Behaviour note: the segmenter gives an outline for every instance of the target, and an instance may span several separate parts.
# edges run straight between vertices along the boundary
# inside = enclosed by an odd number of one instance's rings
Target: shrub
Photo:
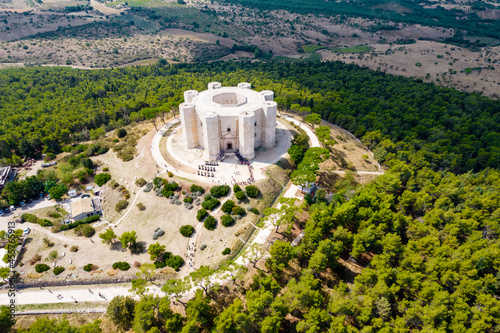
[[[230,215],[226,214],[221,217],[221,222],[223,226],[228,227],[234,224],[234,220]]]
[[[121,200],[116,204],[115,209],[117,212],[121,212],[123,209],[127,208],[128,204],[129,204],[127,200]]]
[[[135,261],[133,265],[135,268],[140,268],[142,265],[140,262],[136,261]]]
[[[245,209],[240,206],[236,206],[232,208],[232,211],[233,215],[239,215],[241,216],[245,215]]]
[[[231,253],[231,249],[229,248],[225,248],[222,252],[223,255],[226,255]]]
[[[74,233],[78,236],[84,236],[88,238],[93,236],[95,233],[95,229],[89,225],[79,225],[74,229]]]
[[[198,209],[197,215],[197,219],[198,221],[202,221],[208,214],[207,211],[203,208],[199,210]]]
[[[259,210],[255,208],[253,208],[252,210],[252,214],[253,213],[257,215],[259,214]]]
[[[46,260],[46,261],[53,260],[57,259],[58,256],[58,252],[55,250],[54,250],[50,252]]]
[[[173,173],[169,171],[168,172],[168,177],[173,177]]]
[[[259,195],[260,191],[257,186],[253,185],[250,185],[245,188],[246,194],[249,197],[253,198],[257,198]]]
[[[144,204],[140,203],[138,203],[137,206],[139,210],[144,211],[146,208]]]
[[[79,250],[78,246],[71,246],[70,251],[73,252],[77,252]]]
[[[109,172],[109,167],[104,167],[103,170],[105,172]],[[115,183],[116,183],[116,182],[115,181]]]
[[[221,209],[224,213],[229,214],[230,214],[232,209],[235,205],[234,201],[230,200],[228,200],[222,205]]]
[[[95,270],[99,269],[97,268],[99,267],[93,264],[90,263],[88,264],[83,267],[84,271],[89,272]]]
[[[183,225],[182,227],[181,225],[180,231],[181,235],[182,235],[186,237],[190,237],[194,231],[194,228],[190,225]]]
[[[51,269],[50,268],[48,265],[44,264],[37,264],[35,267],[35,271],[38,273],[42,273]]]
[[[178,187],[179,187],[177,183],[172,181],[173,182],[169,182],[165,184],[164,185],[164,189],[171,190],[169,191],[174,191],[178,189]]]
[[[154,262],[155,267],[157,268],[161,268],[166,267],[166,266],[171,267],[177,271],[184,263],[184,259],[181,257],[176,255],[172,255],[172,253],[170,252],[166,252],[165,254],[164,252],[162,259]]]
[[[29,259],[28,263],[31,265],[33,265],[41,260],[41,256],[40,254],[36,254],[30,259]]]
[[[253,209],[253,207],[252,206],[248,206],[245,208],[249,211],[252,211]]]
[[[215,198],[211,198],[211,199],[206,200],[202,203],[202,207],[206,209],[207,210],[213,210],[220,205],[220,201],[219,200]]]
[[[111,179],[111,175],[107,173],[99,173],[101,174],[97,174],[94,178],[95,183],[99,186],[101,186],[105,184]]]
[[[242,191],[237,191],[239,192],[235,192],[235,195],[237,199],[241,201],[242,200],[246,199],[246,196],[244,192]]]
[[[175,193],[172,191],[168,190],[164,188],[161,192],[164,197],[169,198],[173,196],[174,196]]]
[[[147,182],[144,178],[140,178],[136,180],[135,184],[140,187],[142,187],[146,185],[147,183]]]
[[[120,138],[122,138],[126,136],[127,135],[127,131],[125,129],[121,128],[119,129],[118,129],[117,133],[117,137]]]
[[[204,227],[209,230],[213,230],[215,229],[217,224],[217,220],[212,216],[208,216],[204,222]]]
[[[204,188],[195,184],[193,184],[192,186],[191,184],[190,191],[193,192],[199,192],[203,194],[205,192]]]
[[[53,271],[55,275],[58,275],[62,273],[63,271],[64,273],[65,268],[60,266],[55,266],[57,267],[54,267]]]
[[[237,184],[236,183],[233,187],[233,190],[235,193],[240,192],[242,191],[239,185]]]
[[[52,247],[54,246],[54,242],[50,241],[49,239],[45,237],[44,239],[43,237],[43,240],[44,244],[48,247]]]
[[[126,262],[116,262],[112,265],[113,269],[118,269],[122,271],[128,271],[126,270],[130,269],[130,265]]]
[[[206,244],[202,244],[200,247],[200,251],[201,249],[202,251],[208,246]]]
[[[210,189],[210,194],[214,197],[219,198],[228,194],[230,189],[231,188],[227,185],[222,185],[218,186],[215,186]]]
[[[186,203],[193,203],[194,199],[191,197],[187,197],[182,200]]]

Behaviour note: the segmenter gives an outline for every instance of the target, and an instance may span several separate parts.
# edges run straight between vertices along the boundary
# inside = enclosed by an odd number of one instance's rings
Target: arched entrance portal
[[[231,142],[227,142],[227,150],[232,150],[233,148],[233,143]]]

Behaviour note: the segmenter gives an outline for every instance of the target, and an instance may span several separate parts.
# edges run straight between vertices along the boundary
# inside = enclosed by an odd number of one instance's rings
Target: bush
[[[198,221],[202,221],[208,214],[207,211],[203,208],[199,210],[198,209],[197,215],[197,219]]]
[[[229,248],[225,248],[222,252],[223,255],[226,255],[231,253],[231,249]]]
[[[78,246],[71,246],[70,251],[73,252],[77,252],[79,250]]]
[[[204,227],[209,230],[214,230],[216,227],[217,223],[217,219],[216,219],[212,216],[208,216],[204,222]]]
[[[128,271],[126,270],[130,269],[130,265],[126,262],[116,262],[112,265],[113,269],[118,269],[122,271]]]
[[[165,184],[164,185],[164,189],[166,189],[172,191],[176,191],[178,188],[179,187],[177,183],[172,181],[173,182],[169,182]]]
[[[94,178],[95,183],[99,186],[101,186],[105,184],[111,179],[111,175],[107,173],[99,173],[101,174],[97,174]]]
[[[222,205],[221,209],[224,213],[229,214],[230,214],[232,209],[235,205],[234,201],[230,200],[228,200]]]
[[[144,204],[140,203],[138,203],[137,206],[139,210],[144,211],[146,208]]]
[[[89,272],[97,269],[98,268],[97,266],[90,263],[88,264],[83,267],[84,271]]]
[[[202,251],[208,246],[206,244],[202,244],[200,247],[200,251],[201,249]]]
[[[220,201],[218,199],[214,198],[209,198],[211,199],[206,200],[202,203],[202,207],[206,209],[207,210],[213,210],[220,205]]]
[[[135,268],[140,268],[142,265],[140,262],[136,261],[135,261],[133,265]]]
[[[35,267],[35,271],[38,273],[42,273],[51,269],[50,268],[48,265],[44,264],[37,264]]]
[[[233,190],[235,193],[240,192],[242,191],[239,185],[237,184],[236,183],[233,187]]]
[[[172,268],[177,271],[184,263],[184,259],[181,257],[176,255],[172,255],[172,253],[170,252],[166,252],[163,256],[161,260],[155,261],[154,264],[156,268],[162,268],[167,266]]]
[[[63,271],[64,273],[65,268],[60,266],[55,266],[57,267],[54,267],[53,271],[55,275],[58,275],[62,273]]]
[[[127,208],[128,204],[129,204],[127,200],[121,200],[116,204],[115,209],[117,212],[121,212],[123,209]]]
[[[89,225],[79,225],[74,229],[74,233],[78,236],[84,236],[88,238],[93,236],[95,233],[95,229]]]
[[[164,188],[161,192],[164,197],[169,198],[173,196],[174,196],[175,193],[172,191],[168,190]]]
[[[219,198],[223,196],[225,196],[229,193],[230,187],[227,185],[221,185],[219,186],[215,186],[210,189],[210,194],[214,197]]]
[[[180,231],[181,235],[182,235],[186,237],[190,237],[194,231],[194,228],[190,225],[183,225],[182,227],[181,225]]]
[[[146,185],[147,183],[147,182],[144,178],[140,178],[136,180],[135,184],[140,187],[142,187]]]
[[[195,192],[199,192],[203,194],[205,192],[204,188],[195,184],[193,184],[192,186],[191,184],[190,190],[192,193]]]
[[[168,177],[173,177],[173,173],[169,171],[168,172]]]
[[[193,203],[194,199],[191,197],[187,197],[182,200],[186,203]]]
[[[245,209],[240,206],[236,206],[232,208],[232,211],[233,215],[239,215],[241,216],[245,215]]]
[[[41,260],[41,258],[42,258],[40,254],[36,254],[30,259],[29,259],[28,263],[31,265],[33,265]]]
[[[235,192],[235,195],[237,199],[241,201],[242,200],[246,199],[246,196],[244,192],[242,191],[237,191],[239,192]]]
[[[259,195],[260,191],[257,186],[253,185],[250,185],[245,188],[246,194],[248,197],[253,198],[257,198]]]
[[[221,217],[221,222],[223,226],[228,227],[234,224],[234,220],[230,215],[226,214]]]
[[[252,214],[253,213],[257,215],[259,215],[259,210],[255,208],[253,208],[252,210]]]
[[[125,129],[121,128],[117,130],[117,136],[118,138],[122,138],[126,136],[127,135],[127,131]]]

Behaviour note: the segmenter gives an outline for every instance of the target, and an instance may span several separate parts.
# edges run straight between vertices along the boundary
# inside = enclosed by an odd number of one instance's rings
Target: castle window
[[[257,122],[255,122],[254,124],[255,128],[257,126]]]
[[[254,137],[256,137],[256,133],[254,133]]]
[[[230,132],[231,130],[229,126],[227,129],[227,132]]]

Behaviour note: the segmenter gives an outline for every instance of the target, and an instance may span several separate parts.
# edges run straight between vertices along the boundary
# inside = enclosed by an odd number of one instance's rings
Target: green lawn
[[[294,58],[282,56],[276,56],[271,59],[275,61],[294,62],[302,62],[306,61],[309,62],[316,61],[320,61],[321,58],[319,54],[315,53],[313,53],[308,56],[309,57],[301,58]]]
[[[371,48],[368,46],[364,45],[359,45],[359,46],[340,48],[331,48],[330,50],[335,52],[344,53],[364,53],[370,51]]]
[[[309,53],[313,53],[317,51],[318,50],[326,48],[323,46],[315,45],[311,44],[307,44],[302,47],[304,51],[305,52]]]

